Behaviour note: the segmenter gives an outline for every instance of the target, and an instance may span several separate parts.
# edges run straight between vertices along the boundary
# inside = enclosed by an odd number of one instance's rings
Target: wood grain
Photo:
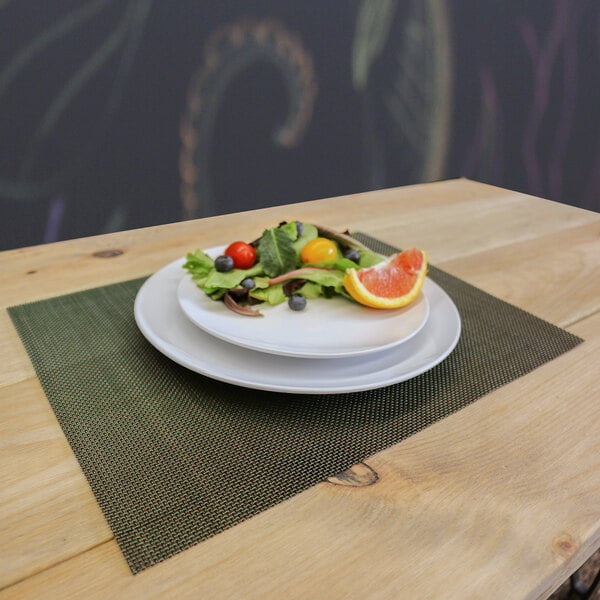
[[[4,455],[11,458],[0,462],[2,533],[2,559],[0,563],[0,586],[6,585],[67,558],[113,537],[102,515],[93,495],[46,399],[37,380],[32,378],[19,383],[0,388],[0,435]]]
[[[600,310],[600,262],[598,258],[598,242],[600,238],[600,220],[588,225],[584,225],[542,236],[535,239],[512,243],[499,250],[484,251],[474,256],[443,262],[444,269],[499,297],[562,327]]]
[[[132,577],[37,381],[32,366],[4,309],[0,314],[0,442],[3,450],[0,460],[0,577],[2,598],[154,598],[355,598],[545,598],[600,545],[600,429],[591,425],[600,422],[598,351],[600,343],[600,215],[462,179],[222,216],[0,253],[0,308],[148,274],[191,249],[222,243],[224,230],[230,238],[248,239],[279,220],[302,219],[342,229],[360,230],[399,246],[417,245],[428,249],[432,262],[494,294],[576,333],[587,340],[577,348],[367,461],[365,469],[319,485],[183,553]],[[369,485],[334,485],[353,481]]]
[[[33,598],[42,588],[51,597],[73,596],[91,598],[121,597],[218,598],[319,598],[325,589],[330,598],[522,598],[542,598],[554,589],[557,573],[560,582],[600,544],[600,436],[588,426],[600,417],[597,376],[586,362],[600,350],[598,342],[584,344],[565,355],[366,461],[379,476],[376,485],[360,487],[336,486],[325,482],[178,556],[132,577],[114,542],[103,544],[7,589],[6,598]],[[591,431],[589,439],[581,439],[580,432]],[[600,317],[595,317],[594,329],[600,328]],[[548,401],[559,395],[561,403]],[[575,408],[570,400],[579,399]]]
[[[227,232],[227,238],[251,239],[278,221],[298,219],[323,224],[338,229],[362,230],[394,245],[427,248],[432,264],[442,264],[449,260],[467,256],[599,221],[597,214],[462,179],[445,182],[419,185],[276,207],[110,234],[3,252],[0,256],[0,273],[3,283],[0,308],[55,295],[58,288],[63,293],[146,275],[197,247],[209,247],[223,243],[223,232]],[[123,254],[109,258],[99,258],[97,253],[118,248]]]

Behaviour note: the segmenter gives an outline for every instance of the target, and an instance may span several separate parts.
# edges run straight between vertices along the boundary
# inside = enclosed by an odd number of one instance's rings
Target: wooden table
[[[1,435],[0,558],[1,598],[405,598],[545,598],[600,546],[600,215],[553,202],[461,179],[302,203],[8,251],[0,254],[0,363]],[[426,247],[432,263],[585,339],[584,344],[365,462],[380,476],[375,484],[355,487],[324,482],[265,512],[133,577],[44,396],[29,359],[5,310],[7,306],[149,274],[198,245],[213,246],[233,237],[243,239],[286,218],[363,231],[394,245]]]

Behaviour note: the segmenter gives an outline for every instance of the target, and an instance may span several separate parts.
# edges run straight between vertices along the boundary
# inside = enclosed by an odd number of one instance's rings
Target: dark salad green
[[[293,221],[281,223],[277,226],[264,231],[262,235],[250,244],[256,249],[256,262],[248,269],[231,268],[225,272],[216,268],[214,259],[200,249],[187,254],[183,268],[190,274],[196,285],[215,301],[222,301],[231,309],[246,316],[262,316],[253,306],[263,303],[275,305],[288,301],[292,310],[301,310],[309,300],[321,297],[328,298],[338,295],[355,302],[344,289],[343,282],[345,272],[349,267],[358,268],[369,267],[382,261],[383,257],[373,252],[347,233],[339,233],[317,225]],[[332,241],[338,249],[337,259],[313,263],[302,263],[301,252],[306,244],[318,237],[323,237]]]

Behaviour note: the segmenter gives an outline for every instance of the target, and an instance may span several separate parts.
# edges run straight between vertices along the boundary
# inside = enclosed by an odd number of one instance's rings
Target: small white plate
[[[342,358],[363,355],[384,350],[405,342],[418,333],[424,325],[429,315],[429,304],[423,291],[408,307],[392,310],[378,310],[362,306],[341,297],[312,299],[308,301],[305,310],[293,312],[286,303],[275,306],[264,304],[255,307],[265,316],[261,317],[247,317],[234,313],[222,303],[210,299],[195,283],[189,274],[185,273],[177,289],[177,296],[181,309],[194,324],[214,336],[236,345],[258,351],[285,356],[312,358]],[[225,247],[206,250],[207,254],[214,257],[221,253]]]
[[[457,309],[447,294],[431,280],[426,280],[424,289],[430,305],[430,315],[421,331],[407,342],[384,351],[353,358],[337,358],[326,360],[278,356],[250,350],[225,342],[191,325],[179,306],[176,291],[182,277],[182,260],[180,259],[159,270],[142,285],[135,300],[135,317],[139,328],[148,341],[162,353],[184,367],[214,379],[249,388],[280,392],[321,394],[354,392],[382,387],[412,378],[432,368],[446,358],[455,346],[460,336],[461,324]]]

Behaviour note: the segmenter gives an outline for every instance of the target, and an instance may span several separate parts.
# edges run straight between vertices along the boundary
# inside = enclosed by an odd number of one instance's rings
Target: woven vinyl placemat
[[[10,308],[9,313],[29,354],[50,403],[134,574],[238,523],[365,459],[574,347],[582,339],[494,297],[432,266],[429,275],[454,299],[462,319],[462,337],[452,354],[434,369],[411,380],[373,391],[336,395],[294,395],[251,390],[213,380],[180,367],[154,349],[139,332],[134,321],[133,304],[142,278]],[[365,236],[359,237],[381,253],[388,254],[396,250]]]

